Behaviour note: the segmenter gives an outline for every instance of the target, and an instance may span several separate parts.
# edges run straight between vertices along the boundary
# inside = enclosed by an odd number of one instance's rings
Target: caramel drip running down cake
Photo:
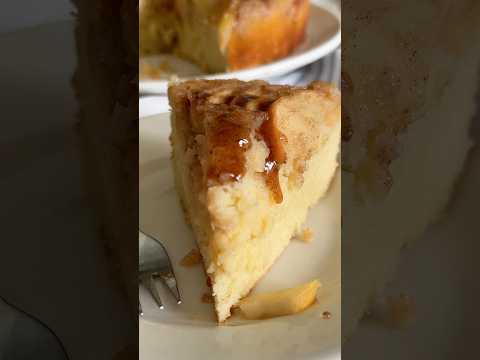
[[[186,216],[194,231],[212,289],[212,293],[219,322],[229,317],[231,307],[247,294],[271,266],[288,244],[292,236],[301,229],[309,208],[325,195],[336,170],[340,136],[340,92],[332,86],[318,82],[305,88],[270,85],[262,81],[243,82],[235,80],[214,81],[196,80],[173,85],[169,89],[169,97],[172,110],[172,132],[171,137],[176,185]]]

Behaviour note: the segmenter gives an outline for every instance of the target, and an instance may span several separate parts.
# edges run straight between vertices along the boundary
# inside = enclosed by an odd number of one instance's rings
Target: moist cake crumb
[[[180,265],[184,266],[185,267],[191,267],[197,265],[201,263],[201,257],[200,253],[198,249],[192,249],[188,254],[184,256],[184,258],[180,261]]]
[[[298,237],[300,240],[306,243],[311,243],[313,240],[314,234],[312,229],[310,228],[306,228],[302,230]]]

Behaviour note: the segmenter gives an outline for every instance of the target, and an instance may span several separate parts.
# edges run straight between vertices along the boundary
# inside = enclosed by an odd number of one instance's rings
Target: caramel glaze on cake
[[[184,102],[182,107],[185,113],[189,113],[190,129],[201,134],[205,134],[208,151],[207,178],[209,185],[221,184],[232,181],[239,181],[245,173],[245,153],[250,148],[253,136],[264,141],[270,150],[265,162],[264,171],[265,180],[276,203],[282,203],[283,197],[278,178],[279,166],[285,163],[287,159],[285,148],[286,138],[278,128],[273,113],[275,108],[274,103],[278,99],[306,89],[315,90],[329,97],[339,97],[338,93],[333,88],[319,82],[311,84],[308,88],[293,88],[288,86],[270,85],[262,81],[242,82],[234,80],[220,82],[213,87],[211,81],[198,81],[186,82],[178,86],[170,87],[170,99]],[[309,149],[304,149],[307,154]]]

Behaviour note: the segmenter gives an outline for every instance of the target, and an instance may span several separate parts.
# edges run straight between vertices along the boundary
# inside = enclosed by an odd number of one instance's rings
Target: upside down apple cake
[[[172,111],[172,133],[173,163],[177,189],[188,220],[193,228],[210,282],[219,323],[230,317],[230,309],[245,296],[272,265],[288,244],[291,238],[301,227],[306,218],[308,209],[325,195],[337,168],[340,137],[340,92],[332,86],[316,82],[305,88],[270,85],[262,81],[243,82],[236,80],[213,81],[197,80],[173,85],[168,89]]]

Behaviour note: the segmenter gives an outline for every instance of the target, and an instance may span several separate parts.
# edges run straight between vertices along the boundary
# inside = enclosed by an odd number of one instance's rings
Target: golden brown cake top
[[[188,126],[193,135],[198,134],[204,135],[208,155],[206,176],[210,185],[221,184],[227,182],[240,180],[246,171],[246,159],[245,154],[251,147],[253,138],[264,141],[270,151],[265,163],[264,176],[277,204],[281,202],[283,198],[278,179],[279,167],[287,161],[288,155],[286,149],[288,140],[281,130],[285,127],[279,127],[279,121],[275,107],[278,100],[287,98],[302,93],[306,94],[319,95],[330,98],[339,105],[340,96],[338,90],[327,84],[316,82],[307,87],[296,87],[280,85],[271,85],[263,81],[244,82],[236,80],[194,80],[171,86],[169,90],[169,95],[172,106],[176,112],[181,111],[188,120]],[[306,148],[302,150],[307,154],[310,150]],[[294,116],[291,121],[296,121]]]

